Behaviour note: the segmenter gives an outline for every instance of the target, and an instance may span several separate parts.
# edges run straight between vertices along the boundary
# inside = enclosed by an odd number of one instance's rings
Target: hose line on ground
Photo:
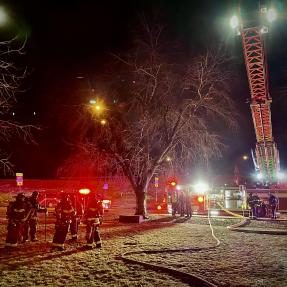
[[[193,252],[210,250],[215,248],[219,246],[220,242],[214,234],[213,229],[210,222],[210,227],[212,231],[212,235],[215,239],[217,243],[215,245],[207,247],[189,248],[167,249],[148,250],[134,251],[126,252],[120,255],[119,258],[128,263],[137,264],[144,266],[156,271],[160,270],[174,277],[178,278],[182,281],[189,284],[191,286],[214,287],[218,286],[204,279],[199,276],[189,273],[177,270],[173,268],[161,265],[149,263],[142,261],[130,258],[128,258],[129,255],[142,254],[170,253],[185,252]]]

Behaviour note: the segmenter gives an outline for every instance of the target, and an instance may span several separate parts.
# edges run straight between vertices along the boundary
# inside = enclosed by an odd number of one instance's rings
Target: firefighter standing
[[[28,209],[27,203],[25,201],[25,197],[23,193],[19,193],[16,197],[16,201],[12,202],[9,203],[6,214],[8,219],[7,234],[5,247],[8,248],[12,248],[17,247],[18,242],[22,239],[21,238],[23,230],[24,222],[25,222]]]
[[[36,233],[37,229],[38,218],[37,213],[40,212],[47,212],[47,209],[41,207],[38,201],[39,192],[35,191],[34,191],[30,197],[26,198],[26,201],[29,209],[28,216],[26,220],[24,225],[23,236],[23,242],[25,242],[29,240],[29,236],[30,234],[31,241],[37,241]]]
[[[271,207],[271,213],[272,211],[271,217],[272,219],[276,219],[276,210],[278,203],[278,198],[276,197],[270,192],[269,195],[269,200],[268,198],[269,204]]]
[[[186,193],[185,199],[186,215],[187,218],[191,218],[192,216],[192,198],[191,191],[187,190]]]
[[[99,226],[100,226],[103,214],[103,207],[102,202],[98,199],[96,195],[94,195],[90,200],[90,201],[85,212],[86,226],[86,238],[87,242],[85,247],[91,249],[94,247],[94,243],[96,243],[95,247],[98,248],[102,247],[101,240],[99,230]]]
[[[176,191],[174,190],[172,190],[171,193],[171,198],[172,212],[172,216],[175,216],[177,211],[178,211],[178,195]]]
[[[56,215],[55,234],[54,234],[52,247],[59,250],[64,250],[64,243],[66,239],[67,234],[69,230],[70,225],[72,221],[73,216],[75,215],[75,211],[73,207],[72,203],[68,195],[63,195],[63,196],[60,202],[55,209]]]
[[[182,191],[179,191],[178,201],[179,209],[180,216],[183,217],[185,214],[185,206],[186,200],[184,191],[180,190]]]
[[[247,200],[248,204],[251,209],[251,214],[252,218],[256,218],[258,214],[257,213],[257,208],[260,201],[260,197],[259,199],[258,195],[253,195],[251,192]]]
[[[72,238],[71,238],[70,242],[77,242],[79,225],[84,212],[83,207],[83,206],[80,200],[79,201],[75,195],[73,204],[75,212],[74,216],[72,217],[72,221],[70,226],[70,230]]]

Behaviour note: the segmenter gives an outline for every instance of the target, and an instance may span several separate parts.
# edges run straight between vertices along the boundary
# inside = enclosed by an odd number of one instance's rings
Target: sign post
[[[24,186],[23,185],[23,173],[16,173],[16,183],[18,187]]]

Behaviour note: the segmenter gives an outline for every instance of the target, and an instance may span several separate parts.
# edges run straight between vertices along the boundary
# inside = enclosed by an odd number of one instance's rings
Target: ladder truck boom
[[[277,183],[277,175],[280,170],[279,152],[273,138],[270,106],[272,101],[268,87],[268,79],[266,55],[264,47],[264,43],[263,34],[268,32],[268,27],[265,26],[245,27],[241,26],[237,31],[238,35],[241,35],[243,47],[246,68],[251,96],[250,106],[256,137],[255,160],[255,168],[261,180],[265,184],[272,184]],[[261,8],[261,14],[267,13],[267,8]]]

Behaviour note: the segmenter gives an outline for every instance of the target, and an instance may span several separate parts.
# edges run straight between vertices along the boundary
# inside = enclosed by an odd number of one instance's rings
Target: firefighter
[[[19,193],[16,197],[15,201],[9,203],[6,214],[8,219],[7,234],[5,247],[8,248],[13,248],[17,247],[18,242],[21,241],[24,223],[26,219],[28,208],[27,204],[25,201],[25,197],[23,193]]]
[[[73,216],[76,214],[69,196],[64,194],[61,200],[55,209],[56,217],[55,229],[55,233],[53,239],[52,248],[60,250],[64,250],[64,243],[72,221]]]
[[[185,205],[186,201],[185,194],[183,190],[181,190],[180,192],[179,190],[178,202],[178,206],[180,215],[182,218],[185,214],[185,208],[186,210]]]
[[[71,238],[70,242],[72,243],[76,243],[78,238],[78,233],[79,225],[81,221],[81,219],[84,213],[83,206],[80,200],[75,196],[74,195],[73,201],[73,205],[75,212],[74,216],[72,217],[72,221],[70,226],[70,230],[72,238]]]
[[[86,238],[87,242],[85,246],[85,248],[92,249],[94,246],[94,242],[96,248],[101,248],[102,246],[99,230],[99,227],[102,221],[103,211],[103,207],[102,202],[98,199],[97,195],[93,195],[90,200],[89,203],[85,212],[86,228]]]
[[[272,211],[271,217],[272,219],[276,219],[276,210],[278,203],[278,198],[274,196],[270,191],[269,194],[269,199],[268,197],[269,204],[271,207],[271,213]]]
[[[176,191],[177,190],[172,190],[171,193],[171,198],[172,212],[172,216],[175,216],[177,211],[178,211],[178,195]]]
[[[30,236],[31,241],[38,241],[36,235],[38,219],[38,215],[37,217],[38,212],[42,212],[46,213],[47,209],[40,206],[40,205],[38,201],[39,192],[35,191],[34,191],[30,197],[26,198],[27,206],[28,204],[29,214],[24,225],[23,238],[23,242],[25,242],[29,240],[29,234]]]
[[[260,197],[259,199],[258,195],[253,195],[252,191],[249,195],[249,196],[247,200],[249,206],[251,210],[251,217],[253,218],[257,218],[257,208],[260,201]]]
[[[186,216],[187,218],[191,218],[192,216],[192,197],[191,192],[190,190],[186,190],[185,202],[186,212]]]

